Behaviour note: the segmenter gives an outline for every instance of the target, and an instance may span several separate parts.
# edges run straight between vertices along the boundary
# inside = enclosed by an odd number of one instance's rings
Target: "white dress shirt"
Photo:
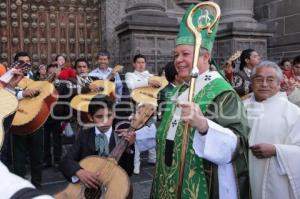
[[[89,76],[98,78],[98,79],[102,80],[106,80],[110,74],[111,74],[113,69],[108,67],[107,69],[99,69],[99,67],[97,67],[97,68],[90,72],[89,75]],[[115,89],[117,96],[117,101],[119,102],[122,96],[122,87],[123,89],[122,81],[118,73],[114,76],[115,80],[114,83],[115,81],[116,89]]]
[[[125,75],[125,81],[127,86],[129,90],[133,90],[133,89],[141,87],[145,87],[148,86],[148,79],[154,75],[152,74],[150,74],[148,70],[141,72],[139,72],[135,70],[134,72],[127,72]]]

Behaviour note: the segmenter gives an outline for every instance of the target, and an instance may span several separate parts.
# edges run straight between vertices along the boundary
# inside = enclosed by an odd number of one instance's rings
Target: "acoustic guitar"
[[[85,94],[81,94],[73,97],[70,104],[73,109],[77,111],[78,118],[80,123],[87,123],[91,122],[88,118],[87,114],[88,112],[88,107],[90,102],[92,98],[98,94],[101,94],[110,96],[114,99],[116,98],[115,91],[115,83],[111,81],[110,80],[114,77],[112,73],[118,73],[122,71],[124,66],[120,65],[116,65],[108,76],[106,80],[98,80],[90,82],[91,85],[95,85],[96,87],[100,88],[98,92],[92,92]]]
[[[149,103],[155,106],[157,106],[157,96],[160,90],[164,88],[164,87],[168,85],[168,82],[164,76],[153,76],[148,79],[151,79],[157,81],[161,83],[161,87],[157,88],[150,86],[137,88],[132,91],[131,96],[131,97],[135,102],[140,103]]]
[[[110,73],[106,79],[106,80],[110,80],[110,81],[114,78],[114,74],[117,73],[123,72],[122,71],[124,67],[124,66],[117,64],[119,65],[117,65],[113,68],[111,73]]]
[[[89,103],[93,97],[97,95],[97,94],[101,94],[110,96],[114,96],[115,90],[115,85],[113,82],[106,80],[97,80],[90,83],[93,85],[95,85],[100,88],[101,88],[99,92],[91,92],[86,94],[82,94],[74,96],[71,101],[71,107],[76,110],[79,111],[84,112],[88,112],[88,107]]]
[[[0,88],[0,100],[1,98],[0,105],[0,149],[1,149],[3,142],[5,133],[9,128],[11,121],[8,121],[13,114],[14,114],[16,110],[18,105],[18,101],[15,96],[3,88]],[[3,124],[5,123],[8,125],[4,127]]]
[[[46,81],[35,81],[25,78],[23,78],[18,85],[20,88],[27,89],[36,89],[40,91],[37,96],[29,98],[23,98],[19,103],[12,125],[12,132],[16,134],[28,134],[32,133],[43,125],[46,121],[51,111],[52,107],[57,100],[58,99],[58,95],[53,84]]]
[[[99,180],[103,183],[98,189],[93,189],[87,188],[84,184],[80,183],[73,184],[69,184],[65,190],[55,195],[55,199],[97,199],[101,198],[110,199],[124,199],[128,196],[130,187],[130,183],[129,178],[124,170],[118,165],[118,161],[128,146],[128,142],[122,138],[117,144],[113,150],[110,154],[108,158],[105,158],[97,156],[90,156],[80,161],[80,167],[93,173],[100,172]],[[139,107],[136,113],[132,118],[128,132],[137,130],[143,127],[155,111],[155,107],[150,104],[144,104]]]
[[[5,134],[10,129],[14,115],[17,109],[18,105],[18,101],[16,97],[8,91],[3,88],[7,87],[11,88],[15,86],[19,81],[29,70],[31,66],[31,65],[22,61],[16,61],[18,62],[13,62],[8,71],[0,77],[0,96],[1,100],[0,105],[0,117],[1,121],[0,128],[0,149],[1,149],[3,142]]]
[[[101,91],[97,92],[89,92],[91,93],[77,95],[73,97],[70,103],[70,105],[75,111],[77,115],[78,122],[81,123],[89,123],[91,122],[88,117],[87,115],[88,111],[88,107],[90,102],[92,98],[98,94],[102,94],[104,95],[111,96],[114,100],[115,98],[115,84],[112,82],[108,80],[98,80],[91,82],[92,85],[96,85],[99,89]]]

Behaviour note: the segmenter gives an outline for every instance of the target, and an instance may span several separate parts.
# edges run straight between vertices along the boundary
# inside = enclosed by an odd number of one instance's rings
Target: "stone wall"
[[[133,55],[137,53],[144,53],[149,59],[149,69],[153,72],[157,72],[158,68],[159,68],[172,58],[172,51],[169,50],[174,48],[175,42],[174,43],[176,33],[170,33],[175,31],[173,30],[169,33],[155,32],[152,26],[146,27],[142,29],[138,33],[120,38],[118,34],[120,33],[117,27],[124,22],[129,14],[126,10],[138,3],[149,2],[144,0],[103,0],[101,3],[101,29],[102,39],[101,48],[110,51],[111,55],[111,65],[119,63],[130,66],[132,61]],[[155,0],[150,2],[160,4],[165,8],[165,11],[166,16],[180,20],[184,10],[178,6],[176,4],[174,0]],[[150,20],[145,20],[145,27],[149,21]],[[138,46],[144,46],[144,48],[135,48]],[[177,26],[176,21],[173,25]]]
[[[274,33],[274,36],[269,37],[267,41],[261,38],[257,38],[257,34],[252,34],[253,31],[247,31],[250,35],[248,36],[241,38],[242,37],[231,38],[224,34],[221,24],[216,45],[217,46],[214,50],[214,55],[218,60],[222,60],[226,58],[238,49],[251,47],[255,48],[266,58],[277,61],[283,57],[287,57],[292,58],[300,53],[300,0],[254,0],[254,6],[250,6],[246,7],[251,11],[253,7],[254,18],[258,23],[252,20],[252,29],[255,31],[259,30],[262,25],[267,25],[269,33]],[[112,62],[117,63],[124,60],[124,47],[121,51],[121,45],[125,44],[126,36],[120,40],[116,27],[121,24],[127,15],[126,8],[130,7],[129,3],[135,3],[138,1],[132,0],[125,1],[113,0],[102,0],[101,4],[102,34],[102,42],[101,47],[110,51],[112,55]],[[238,13],[239,15],[244,14],[244,18],[247,17],[247,13],[237,12],[244,9],[234,9],[231,7],[225,6],[234,0],[214,0],[221,5],[223,14],[227,12],[227,15],[221,19],[221,23],[228,25],[232,24],[233,29],[239,25],[235,18],[243,18],[243,17],[232,17]],[[160,0],[165,8],[166,9],[165,14],[170,18],[175,18],[179,21],[184,11],[184,10],[175,4],[176,0]],[[142,38],[138,33],[136,38],[128,37],[132,40],[127,40],[132,45],[133,40],[138,40]],[[153,64],[157,66],[157,59],[154,58]],[[133,55],[131,55],[126,62],[128,64]],[[234,6],[242,6],[242,3],[238,3]],[[252,39],[250,34],[256,36]],[[139,52],[139,49],[134,49],[137,51],[131,53]],[[268,52],[264,48],[267,45]],[[242,2],[248,2],[248,0],[243,0]],[[241,25],[245,25],[243,21]],[[123,44],[119,44],[121,40]],[[231,48],[227,48],[229,44]],[[159,38],[159,33],[156,37]]]
[[[300,0],[254,0],[254,7],[255,19],[260,22],[267,24],[269,29],[274,31],[274,36],[268,39],[268,58],[272,60],[277,61],[284,57],[292,58],[300,54]]]
[[[101,36],[102,34],[101,42],[102,40],[101,46],[101,50],[108,50],[111,54],[111,60],[112,64],[116,64],[119,63],[119,40],[117,34],[115,30],[116,26],[120,24],[122,20],[122,19],[125,15],[125,10],[127,1],[113,0],[103,0],[101,3]]]

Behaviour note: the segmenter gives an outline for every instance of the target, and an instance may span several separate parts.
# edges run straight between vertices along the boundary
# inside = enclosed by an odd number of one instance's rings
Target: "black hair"
[[[284,64],[284,63],[288,61],[289,63],[290,61],[290,59],[289,59],[285,57],[283,58],[282,58],[280,62],[278,64],[281,68]]]
[[[298,56],[296,56],[293,61],[293,65],[300,64],[300,55]]]
[[[19,57],[26,57],[26,56],[30,58],[28,59],[31,59],[30,55],[26,52],[24,51],[20,51],[19,53],[18,51],[14,57],[14,62],[18,61]]]
[[[55,61],[58,61],[58,58],[61,57],[63,57],[66,61],[66,57],[64,55],[60,54],[55,57]]]
[[[228,62],[230,62],[231,66],[232,64],[233,70],[235,67],[235,61],[230,61],[226,61],[222,68],[225,68],[228,64]]]
[[[165,70],[165,76],[169,83],[170,81],[170,83],[173,82],[175,79],[177,74],[178,74],[174,64],[174,62],[168,62],[165,67],[164,72]]]
[[[251,53],[255,51],[254,49],[245,49],[247,50],[243,50],[240,57],[240,70],[243,70],[247,63],[246,64],[246,59],[250,59]]]
[[[162,76],[165,71],[165,66],[164,66],[160,68],[158,72],[158,76]]]
[[[88,68],[90,68],[88,61],[84,58],[79,58],[77,59],[76,60],[74,66],[75,70],[77,68],[77,64],[80,62],[85,62],[86,63]]]
[[[107,56],[108,59],[110,59],[110,53],[109,52],[105,50],[102,50],[97,53],[97,58],[99,58],[99,56]]]
[[[58,64],[54,63],[50,63],[52,64],[47,65],[46,70],[48,72],[50,68],[58,68]]]
[[[142,58],[145,60],[146,63],[146,57],[144,55],[140,54],[136,54],[133,59],[134,64],[137,60],[137,59]]]
[[[95,96],[94,96],[91,100],[88,107],[88,112],[92,117],[99,109],[103,109],[106,108],[110,110],[113,110],[114,102],[112,98],[106,95],[99,94]]]

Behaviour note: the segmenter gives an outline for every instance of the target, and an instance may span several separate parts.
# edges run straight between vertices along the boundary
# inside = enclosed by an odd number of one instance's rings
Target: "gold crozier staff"
[[[190,87],[188,97],[188,102],[192,102],[193,100],[195,88],[196,79],[198,75],[198,66],[197,68],[199,54],[202,40],[201,31],[207,29],[208,34],[211,34],[214,27],[218,22],[220,18],[221,13],[220,8],[216,3],[210,2],[203,2],[198,4],[192,9],[187,18],[187,25],[194,35],[195,39],[195,45],[193,59],[193,69],[191,75]],[[189,124],[186,122],[184,125],[183,139],[179,169],[179,178],[177,190],[177,198],[180,199],[181,197],[183,178],[185,165],[186,153],[188,144],[189,132]],[[193,20],[193,16],[198,9],[204,9],[203,15],[198,18],[198,24],[194,25]],[[210,6],[210,10],[214,9],[215,14],[214,21],[210,22],[210,16],[208,10]]]

